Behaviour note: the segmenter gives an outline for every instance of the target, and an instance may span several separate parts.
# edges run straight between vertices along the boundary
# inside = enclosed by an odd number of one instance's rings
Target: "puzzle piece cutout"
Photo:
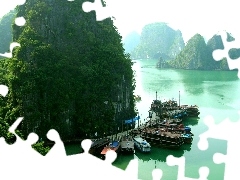
[[[209,116],[208,116],[204,119],[204,123],[209,127],[209,130],[200,135],[199,134],[200,140],[198,144],[199,149],[204,150],[208,149],[208,143],[207,139],[210,138],[218,139],[227,141],[227,151],[226,155],[219,153],[215,153],[213,157],[213,160],[216,164],[225,163],[225,168],[224,179],[229,180],[227,179],[232,179],[233,175],[235,179],[240,179],[239,171],[237,167],[240,161],[239,150],[239,137],[240,121],[235,122],[231,122],[229,119],[225,119],[225,120],[218,124],[215,124],[214,121],[213,117]]]
[[[55,141],[55,144],[50,151],[45,157],[41,155],[32,149],[31,145],[37,141],[37,135],[33,133],[30,134],[25,142],[15,134],[15,128],[8,130],[17,136],[17,142],[13,145],[6,145],[4,139],[0,137],[0,161],[5,163],[0,164],[1,177],[8,177],[7,179],[18,179],[22,177],[25,179],[34,179],[29,175],[36,174],[35,179],[45,179],[47,173],[48,179],[64,178],[69,179],[79,179],[79,174],[83,177],[89,177],[89,179],[103,178],[106,179],[137,179],[137,174],[138,164],[136,159],[131,161],[125,171],[119,169],[112,166],[112,162],[116,159],[117,155],[114,151],[109,151],[106,156],[106,160],[101,160],[88,153],[91,145],[91,140],[85,140],[81,143],[85,153],[70,156],[66,156],[65,149],[58,133],[54,130],[50,130],[47,135],[48,139]],[[85,12],[96,11],[96,20],[101,21],[110,16],[110,10],[102,5],[101,0],[95,0],[95,3],[87,2],[83,3],[82,7]],[[167,162],[170,166],[179,165],[178,174],[178,179],[180,180],[193,179],[191,178],[185,177],[184,173],[185,167],[185,157],[177,158],[170,156],[167,158]],[[239,68],[240,63],[232,60],[224,53],[216,50],[214,53],[220,57],[215,60],[221,60],[223,56],[228,58],[229,69]],[[229,157],[220,153],[216,153],[213,158],[215,163],[225,163],[230,164]],[[28,164],[26,163],[27,167],[19,167],[18,172],[10,168],[17,159],[18,157],[22,157],[21,161],[27,160]],[[200,179],[206,179],[209,173],[208,167],[202,167],[199,169]],[[152,172],[152,176],[154,180],[161,179],[162,175],[162,169],[154,169]],[[10,58],[12,57],[12,51],[14,47],[21,46],[17,43],[10,44],[10,53],[0,54],[1,55]],[[22,27],[26,21],[22,16],[15,19],[15,24]],[[6,86],[0,85],[0,93],[3,97],[7,95]],[[234,172],[226,174],[226,172],[232,169],[225,169],[225,179],[230,179],[231,175],[239,174]],[[232,47],[238,47],[237,45],[232,43],[228,43]],[[229,48],[225,48],[223,52],[228,52]],[[17,120],[15,125],[19,123],[22,118]],[[207,138],[207,136],[201,135],[202,139]],[[228,154],[233,152],[231,148],[228,152]],[[214,124],[210,124],[210,128],[214,127]],[[233,165],[237,168],[237,163]],[[226,47],[226,41],[223,46]],[[224,125],[227,125],[231,122],[228,122]],[[205,149],[207,143],[205,141]],[[235,162],[239,162],[238,158]],[[24,5],[25,0],[22,0]],[[42,167],[43,162],[45,166]],[[210,133],[211,136],[214,133]],[[233,148],[233,143],[231,143],[231,144]],[[94,172],[90,171],[94,169]],[[24,147],[22,152],[22,147]],[[1,89],[5,88],[5,90]],[[72,1],[74,0],[67,0]]]
[[[10,52],[0,53],[0,57],[1,56],[8,58],[12,58],[12,52],[15,47],[20,47],[20,44],[16,42],[12,42],[10,45]],[[23,17],[16,17],[15,20],[15,24],[18,26],[24,26],[26,22],[25,18]],[[24,5],[26,2],[26,0],[17,0],[16,3],[17,1],[17,5]]]
[[[162,176],[163,173],[161,169],[154,169],[152,172],[152,176],[153,180],[161,180]]]
[[[12,53],[14,48],[16,47],[20,47],[20,44],[16,42],[14,42],[10,44],[10,52],[5,52],[4,54],[0,53],[0,57],[1,56],[8,58],[12,58]]]
[[[52,153],[50,153],[45,156],[43,156],[37,152],[32,149],[31,145],[37,142],[38,137],[35,133],[30,133],[26,141],[22,140],[14,131],[23,119],[22,117],[17,119],[13,125],[9,129],[9,131],[16,135],[17,139],[16,143],[12,145],[6,145],[3,138],[0,139],[0,172],[2,177],[9,177],[6,179],[14,179],[18,178],[27,180],[33,179],[32,174],[36,173],[34,174],[38,177],[34,178],[35,179],[45,179],[47,174],[48,179],[72,179],[70,180],[78,179],[81,177],[88,177],[88,179],[115,179],[119,180],[126,179],[132,180],[137,179],[138,173],[138,163],[137,159],[131,160],[126,170],[122,170],[112,165],[117,156],[116,151],[111,151],[107,152],[105,160],[102,160],[88,153],[91,146],[92,141],[88,139],[82,141],[81,145],[84,150],[84,153],[68,156],[66,155],[64,146],[57,131],[52,129],[47,133],[47,137],[55,142],[55,146],[51,149]],[[24,163],[24,167],[23,165],[17,163]]]
[[[7,86],[3,85],[0,85],[0,95],[2,95],[4,97],[7,95],[9,90]]]
[[[169,166],[173,166],[177,165],[178,167],[178,173],[177,180],[195,180],[197,179],[186,177],[185,176],[185,157],[183,156],[179,158],[174,157],[173,155],[170,155],[168,156],[166,161]],[[198,180],[207,180],[207,178],[209,174],[209,168],[207,167],[201,167],[199,170],[199,176]]]
[[[87,12],[94,11],[96,12],[96,19],[97,21],[101,21],[109,17],[111,17],[111,13],[109,8],[106,5],[104,8],[102,1],[103,0],[95,0],[95,2],[93,3],[88,1],[83,3],[82,6],[83,11],[89,13]]]
[[[238,69],[238,78],[240,78],[240,57],[234,60],[230,58],[229,53],[230,49],[236,48],[237,50],[240,46],[240,41],[236,40],[228,42],[227,39],[228,39],[227,32],[221,32],[220,34],[221,36],[224,48],[225,49],[217,49],[213,51],[212,55],[215,60],[218,61],[223,60],[221,59],[226,58],[227,60],[228,65],[230,70],[237,69]]]

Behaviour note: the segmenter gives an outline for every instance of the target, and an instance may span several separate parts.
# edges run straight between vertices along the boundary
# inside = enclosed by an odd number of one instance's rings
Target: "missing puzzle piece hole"
[[[209,127],[211,127],[215,125],[215,122],[213,117],[209,115],[204,118],[204,123]]]
[[[7,95],[9,90],[7,86],[3,85],[0,85],[0,95],[2,95],[4,97]]]
[[[163,173],[161,169],[154,169],[152,172],[152,179],[155,180],[159,180],[163,177],[162,176]]]
[[[92,141],[89,139],[85,139],[81,142],[81,146],[84,151],[84,153],[89,153],[90,147],[91,149]]]
[[[15,24],[18,26],[24,26],[26,22],[25,18],[23,17],[17,17],[15,20]]]
[[[35,144],[38,140],[39,139],[38,135],[34,133],[30,133],[28,136],[26,141],[31,145]]]
[[[215,61],[219,61],[223,59],[225,55],[224,52],[225,54],[224,50],[218,49],[217,49],[213,51],[212,54],[213,57]]]
[[[213,162],[217,164],[220,164],[226,161],[226,158],[225,157],[227,156],[220,153],[215,153],[213,156]]]
[[[177,158],[172,155],[168,155],[166,159],[167,165],[170,166],[174,166],[179,164],[177,163],[181,160],[184,160],[184,157]]]
[[[109,162],[107,163],[111,164],[115,161],[117,157],[117,153],[115,151],[111,150],[107,151],[107,152],[105,156],[107,156],[105,158],[105,162]]]
[[[209,174],[209,172],[210,172],[208,167],[204,166],[205,167],[200,167],[199,170],[199,174],[201,177],[201,179],[207,179],[207,178]]]

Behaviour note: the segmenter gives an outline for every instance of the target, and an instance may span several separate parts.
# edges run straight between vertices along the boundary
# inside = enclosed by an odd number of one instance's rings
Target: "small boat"
[[[95,155],[99,154],[105,146],[109,144],[110,140],[107,138],[101,138],[103,139],[93,140],[92,142],[91,149],[90,147],[89,153]]]
[[[112,141],[109,143],[110,144],[103,148],[103,150],[101,151],[101,155],[104,160],[105,158],[105,156],[108,151],[111,150],[116,151],[114,152],[118,153],[120,149],[120,142],[118,141]]]
[[[151,150],[151,145],[144,139],[138,136],[133,138],[135,147],[142,152],[150,152]]]
[[[186,112],[188,117],[198,117],[198,116],[200,113],[198,107],[199,106],[193,105],[195,106],[190,105],[192,106],[187,106],[186,108]]]
[[[132,136],[126,136],[128,135],[124,136],[123,136],[121,141],[120,144],[120,149],[122,153],[132,153],[130,154],[134,153],[135,149],[134,151],[134,142]]]

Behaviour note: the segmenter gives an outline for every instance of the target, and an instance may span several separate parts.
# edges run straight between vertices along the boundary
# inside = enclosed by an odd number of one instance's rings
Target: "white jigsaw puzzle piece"
[[[55,142],[55,143],[48,153],[46,155],[47,158],[58,158],[66,156],[66,153],[64,143],[62,142],[60,137],[57,131],[53,129],[52,129],[48,131],[47,136],[48,139]]]
[[[162,176],[163,173],[161,169],[154,169],[152,172],[152,176],[153,180],[161,180]]]
[[[237,69],[238,69],[238,76],[240,79],[240,57],[237,59],[232,60],[229,56],[229,50],[233,48],[240,48],[240,41],[237,39],[233,40],[235,41],[228,42],[227,39],[227,32],[220,32],[219,35],[221,35],[222,40],[224,48],[223,50],[221,49],[214,50],[212,54],[213,58],[217,61],[219,61],[223,59],[225,57],[227,60],[228,65],[230,70]]]
[[[15,18],[15,24],[18,26],[24,26],[26,22],[25,18],[23,17],[19,17]]]
[[[213,157],[213,160],[216,164],[225,163],[225,167],[224,180],[232,179],[233,174],[235,179],[240,179],[239,171],[237,167],[240,161],[239,150],[239,137],[240,121],[235,122],[231,122],[229,119],[225,119],[225,120],[218,124],[214,124],[213,122],[213,118],[211,116],[207,116],[204,121],[205,123],[209,128],[209,130],[199,135],[200,139],[198,146],[200,150],[206,150],[208,147],[208,143],[207,139],[210,138],[218,139],[227,141],[227,151],[226,155],[219,153],[215,153]]]
[[[9,145],[5,142],[4,138],[0,138],[0,171],[1,177],[11,180],[19,179],[21,174],[24,175],[22,178],[27,179],[32,179],[32,174],[38,174],[38,172],[41,166],[42,162],[42,157],[44,157],[32,148],[32,145],[37,142],[38,138],[38,136],[34,133],[30,133],[26,141],[22,140],[15,132],[15,130],[20,123],[23,119],[24,118],[20,117],[15,122],[9,129],[9,132],[13,133],[16,137],[16,141],[13,145]],[[38,178],[33,178],[36,179],[42,179],[37,177]]]
[[[176,166],[177,164],[178,168],[178,173],[177,180],[195,180],[197,179],[193,178],[185,177],[185,157],[183,156],[179,158],[174,157],[173,155],[169,155],[168,157],[167,155],[167,161],[166,161],[169,166]],[[199,178],[197,180],[207,180],[207,178],[209,174],[209,168],[207,167],[201,167],[199,170]]]
[[[83,3],[82,6],[83,11],[89,13],[87,12],[94,11],[96,12],[96,19],[97,21],[101,21],[109,17],[111,17],[111,13],[110,10],[107,5],[104,7],[101,0],[95,0],[95,2],[94,3],[90,2],[87,2],[89,1]]]
[[[4,97],[7,95],[9,90],[7,86],[3,85],[0,85],[0,95],[2,95]]]
[[[20,44],[16,42],[14,42],[10,44],[10,52],[5,52],[4,54],[0,53],[0,57],[1,56],[8,58],[12,58],[12,52],[15,47],[20,47]]]
[[[106,159],[102,160],[88,153],[92,143],[92,141],[88,139],[84,139],[81,144],[84,151],[84,153],[67,156],[67,160],[66,158],[67,163],[73,164],[77,164],[77,166],[73,166],[69,172],[69,173],[71,177],[68,179],[79,179],[79,171],[81,171],[81,177],[88,177],[88,179],[115,179],[120,180],[124,179],[131,180],[137,180],[138,174],[138,161],[137,159],[131,160],[125,171],[116,167],[112,165],[112,163],[116,158],[117,156],[115,151],[108,151],[106,155]]]

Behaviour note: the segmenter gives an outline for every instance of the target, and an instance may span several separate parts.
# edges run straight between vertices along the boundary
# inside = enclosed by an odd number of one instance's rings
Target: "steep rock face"
[[[224,49],[223,43],[220,35],[215,35],[210,39],[208,40],[207,45],[207,52],[210,56],[208,60],[208,63],[209,69],[214,70],[216,69],[227,70],[229,69],[228,66],[226,59],[224,59],[220,61],[215,61],[212,55],[213,51],[217,49]]]
[[[152,23],[154,24],[149,24],[145,26],[142,30],[141,36],[140,43],[134,50],[132,54],[133,57],[140,58],[145,58],[147,57],[152,58],[167,57],[168,59],[172,59],[182,50],[184,46],[184,42],[180,31],[178,30],[176,31],[168,26],[166,23]]]
[[[229,69],[226,58],[223,58],[223,59],[219,61],[215,61],[212,55],[213,51],[217,49],[224,49],[223,43],[220,35],[215,35],[210,39],[208,40],[207,45],[205,42],[203,38],[200,34],[196,34],[190,39],[185,47],[177,56],[175,60],[168,63],[169,67],[184,69],[190,69],[211,70],[229,70]],[[233,59],[239,58],[240,56],[240,49],[231,49],[229,52],[229,56]],[[227,41],[232,41],[235,39],[234,38],[229,32]]]
[[[8,102],[9,111],[6,117],[13,121],[16,116],[24,116],[25,120],[21,128],[26,136],[30,132],[34,131],[40,136],[45,136],[50,127],[59,131],[63,139],[73,138],[77,136],[89,136],[97,133],[103,135],[103,132],[109,132],[110,128],[122,125],[122,121],[119,114],[122,113],[129,117],[121,117],[126,119],[135,116],[133,92],[134,86],[133,78],[132,63],[128,57],[124,52],[121,41],[121,37],[114,26],[110,18],[100,22],[96,22],[96,17],[94,12],[87,13],[82,10],[81,6],[84,0],[78,1],[38,0],[28,0],[24,6],[17,7],[17,15],[25,17],[27,21],[24,27],[19,27],[13,24],[13,40],[19,42],[22,46],[14,51],[14,56],[9,63],[10,78],[9,82],[10,92]],[[17,109],[13,113],[11,109]]]
[[[210,54],[212,55],[212,52],[216,49],[224,49],[224,46],[220,35],[214,35],[207,43],[208,50]],[[220,61],[215,61],[211,55],[211,58],[209,61],[209,66],[213,67],[212,68],[212,69],[229,70],[229,69],[226,58],[224,58]],[[229,53],[229,57],[234,60],[240,57],[240,49],[233,48],[227,53]],[[235,40],[235,39],[228,31],[227,33],[227,41],[230,42]]]
[[[181,31],[179,30],[177,30],[175,36],[174,40],[171,47],[170,46],[169,56],[173,58],[177,56],[185,46],[184,40],[183,40]]]
[[[12,24],[14,21],[14,20],[16,13],[13,9],[12,11],[11,11],[0,19],[0,53],[4,53],[9,51],[9,47],[11,42],[12,42]],[[0,57],[1,59],[1,55]]]
[[[206,66],[206,60],[210,57],[208,53],[206,53],[207,51],[206,43],[205,43],[204,39],[200,34],[196,34],[189,40],[187,44],[183,49],[177,56],[175,60],[171,62],[171,66],[175,68],[186,69],[204,69]]]

